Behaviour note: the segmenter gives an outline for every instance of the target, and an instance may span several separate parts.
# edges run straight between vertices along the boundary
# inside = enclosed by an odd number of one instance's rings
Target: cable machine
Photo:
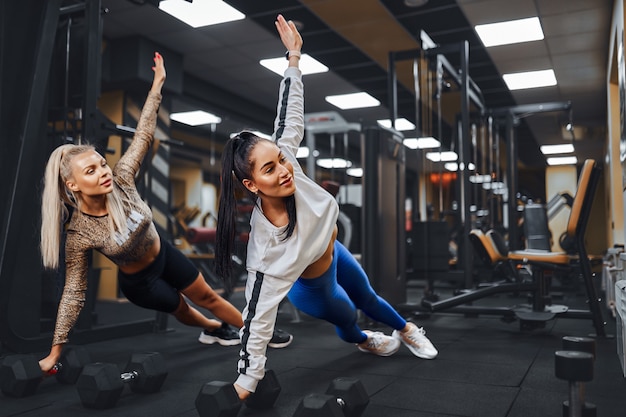
[[[344,169],[341,176],[336,175],[336,169],[331,166],[329,178],[323,179],[317,172],[316,162],[317,158],[317,136],[328,135],[328,142],[330,158],[334,160],[338,155],[336,143],[340,142],[344,161],[350,161],[352,157],[349,152],[350,148],[349,143],[351,134],[356,135],[361,133],[361,123],[349,123],[335,111],[305,114],[305,144],[309,151],[306,161],[306,170],[309,177],[321,183],[324,188],[340,200],[340,210],[338,218],[339,233],[338,238],[355,256],[360,257],[361,253],[360,237],[361,207],[354,207],[351,201],[356,200],[361,200],[360,194],[355,196],[356,190],[351,192],[346,180],[347,176]]]
[[[567,112],[571,115],[571,102],[555,102],[539,103],[492,109],[488,111],[488,114],[495,119],[503,123],[505,132],[504,139],[506,147],[506,187],[508,190],[509,202],[506,206],[504,214],[509,226],[508,230],[509,234],[509,249],[512,250],[522,249],[518,230],[515,226],[517,220],[515,203],[514,199],[519,189],[517,168],[518,154],[518,144],[515,127],[519,125],[521,119],[540,113],[553,112]]]
[[[390,117],[393,122],[398,118],[398,99],[396,63],[400,61],[413,60],[413,76],[415,92],[415,105],[416,133],[417,137],[422,136],[424,130],[420,126],[420,106],[425,106],[420,96],[419,82],[423,76],[419,71],[419,65],[421,61],[425,60],[434,64],[440,82],[443,72],[459,88],[460,96],[460,110],[457,127],[458,158],[459,210],[460,221],[465,231],[471,230],[471,216],[470,209],[471,193],[470,174],[467,168],[471,160],[471,152],[470,109],[473,105],[481,114],[486,110],[480,89],[469,77],[469,43],[465,41],[459,43],[442,46],[436,45],[422,30],[420,36],[421,48],[412,50],[390,52],[388,58],[388,82]],[[461,241],[458,266],[462,272],[464,285],[468,288],[472,283],[473,256],[467,232],[460,236]],[[461,67],[456,69],[444,55],[456,54]],[[425,198],[423,190],[419,190],[418,195],[420,200]],[[431,113],[434,109],[426,109],[425,113]],[[427,286],[432,289],[432,278]],[[442,130],[439,124],[438,131]]]

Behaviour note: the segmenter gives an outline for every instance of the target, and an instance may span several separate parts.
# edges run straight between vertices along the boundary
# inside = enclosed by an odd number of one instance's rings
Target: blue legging
[[[321,277],[311,279],[299,278],[288,293],[288,298],[294,306],[307,314],[327,321],[335,325],[337,333],[342,340],[351,343],[363,343],[367,338],[366,334],[357,326],[357,309],[361,310],[373,320],[386,324],[397,330],[403,329],[406,325],[405,319],[401,317],[389,303],[375,293],[364,270],[352,255],[339,241],[335,241],[333,259],[330,267]]]

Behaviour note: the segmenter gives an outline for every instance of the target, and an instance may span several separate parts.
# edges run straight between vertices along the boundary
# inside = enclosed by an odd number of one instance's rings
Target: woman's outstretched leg
[[[413,354],[421,358],[432,359],[439,353],[426,336],[423,328],[418,327],[413,323],[408,322],[384,299],[377,294],[371,286],[365,271],[352,255],[340,242],[336,242],[334,256],[337,261],[337,282],[346,292],[357,308],[361,309],[366,315],[374,320],[388,325],[394,328],[393,336],[404,343]]]
[[[378,332],[362,331],[357,324],[357,309],[346,293],[336,282],[336,261],[334,260],[327,272],[320,277],[311,279],[300,278],[293,284],[288,296],[293,305],[302,311],[314,317],[325,320],[335,325],[337,333],[341,339],[347,342],[357,344],[360,350],[383,356],[389,356],[398,350],[400,343],[395,339]]]
[[[181,322],[188,325],[201,327],[204,329],[199,337],[200,343],[209,344],[217,343],[224,346],[229,346],[238,345],[240,341],[238,330],[243,326],[243,322],[241,312],[225,299],[216,292],[208,284],[200,272],[193,283],[181,291],[187,298],[195,304],[208,310],[222,322],[207,318],[196,309],[190,306],[181,298],[183,303],[173,315]],[[235,330],[228,326],[234,326]]]
[[[239,329],[243,326],[243,322],[241,312],[228,301],[216,292],[205,280],[201,273],[192,284],[181,291],[187,298],[195,304],[208,310],[216,317],[222,321],[227,323]]]

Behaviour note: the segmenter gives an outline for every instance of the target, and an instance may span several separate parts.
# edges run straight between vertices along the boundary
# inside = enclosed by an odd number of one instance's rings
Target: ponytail
[[[257,143],[263,139],[248,131],[243,131],[227,140],[222,155],[221,189],[219,204],[217,224],[216,273],[222,277],[226,283],[230,283],[232,270],[231,264],[236,230],[236,217],[237,203],[235,194],[238,188],[256,198],[242,183],[243,179],[252,178],[252,163],[249,158],[251,151]]]
[[[217,221],[216,267],[216,273],[227,283],[231,281],[231,272],[232,274],[231,259],[234,245],[236,212],[237,206],[235,195],[235,189],[233,169],[234,162],[233,139],[226,142],[222,157],[221,188]]]
[[[44,187],[42,195],[41,208],[42,221],[41,226],[41,238],[40,247],[43,264],[45,268],[53,269],[57,269],[59,265],[60,243],[61,229],[62,225],[67,219],[69,213],[66,204],[76,207],[76,203],[73,196],[67,189],[64,182],[62,170],[63,165],[62,163],[67,154],[76,146],[69,144],[63,145],[55,149],[50,156],[45,169],[44,178]]]

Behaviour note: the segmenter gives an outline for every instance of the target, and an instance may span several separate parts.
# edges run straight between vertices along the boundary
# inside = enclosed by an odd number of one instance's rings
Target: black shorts
[[[120,289],[129,301],[141,307],[172,314],[180,305],[180,291],[191,285],[198,276],[199,271],[191,261],[181,252],[165,240],[161,240],[161,250],[153,263],[143,270],[133,274],[125,274],[119,270],[118,277]]]

